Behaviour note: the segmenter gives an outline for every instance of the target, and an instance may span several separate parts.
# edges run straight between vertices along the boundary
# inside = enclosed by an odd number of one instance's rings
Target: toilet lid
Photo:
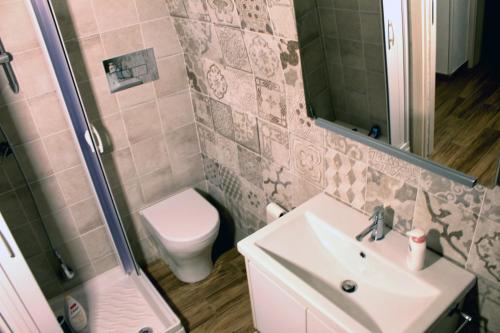
[[[205,238],[211,235],[214,230],[218,227],[219,219],[218,213],[216,209],[197,192],[194,189],[190,188],[182,192],[176,194],[145,209],[141,213],[151,226],[162,237],[167,240],[174,241],[192,241]]]

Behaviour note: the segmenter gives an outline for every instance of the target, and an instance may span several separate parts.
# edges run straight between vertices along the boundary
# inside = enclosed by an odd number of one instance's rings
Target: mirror
[[[499,12],[499,3],[494,1],[428,1],[427,12],[417,13],[414,9],[416,0],[294,0],[304,82],[309,116],[327,121],[350,130],[357,136],[371,137],[380,143],[407,152],[411,152],[439,164],[472,176],[485,185],[494,185],[500,154],[500,97],[498,61],[500,53],[494,34],[500,28],[492,13]],[[429,65],[428,77],[414,73],[416,62]],[[420,84],[425,94],[412,96]],[[423,108],[417,105],[421,96]]]

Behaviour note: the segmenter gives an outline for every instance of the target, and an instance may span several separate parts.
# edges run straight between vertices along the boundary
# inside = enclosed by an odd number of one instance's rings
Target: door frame
[[[410,46],[410,78],[409,82],[410,96],[411,141],[411,152],[425,158],[432,154],[434,145],[435,90],[436,62],[436,0],[409,0],[409,37],[411,41]]]

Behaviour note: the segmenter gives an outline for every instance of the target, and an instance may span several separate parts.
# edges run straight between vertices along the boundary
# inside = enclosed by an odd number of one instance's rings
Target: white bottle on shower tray
[[[88,322],[86,313],[84,309],[81,304],[70,295],[65,295],[64,300],[64,310],[66,319],[70,326],[73,332],[77,333],[82,332],[87,326]]]

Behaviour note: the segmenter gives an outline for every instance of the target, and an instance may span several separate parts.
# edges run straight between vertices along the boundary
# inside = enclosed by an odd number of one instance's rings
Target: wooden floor
[[[471,70],[462,67],[451,77],[438,76],[436,80],[435,148],[431,156],[432,160],[471,175],[478,177],[480,183],[488,186],[492,184],[496,172],[497,162],[500,157],[500,88],[498,76],[494,76],[487,68],[479,66]]]
[[[156,283],[164,297],[179,317],[188,332],[199,333],[226,333],[236,332],[240,333],[254,332],[252,320],[251,308],[244,261],[243,257],[234,248],[219,257],[215,264],[214,270],[208,278],[200,282],[192,284],[187,284],[180,281],[171,273],[166,264],[161,261],[157,261],[146,268],[147,273]]]

